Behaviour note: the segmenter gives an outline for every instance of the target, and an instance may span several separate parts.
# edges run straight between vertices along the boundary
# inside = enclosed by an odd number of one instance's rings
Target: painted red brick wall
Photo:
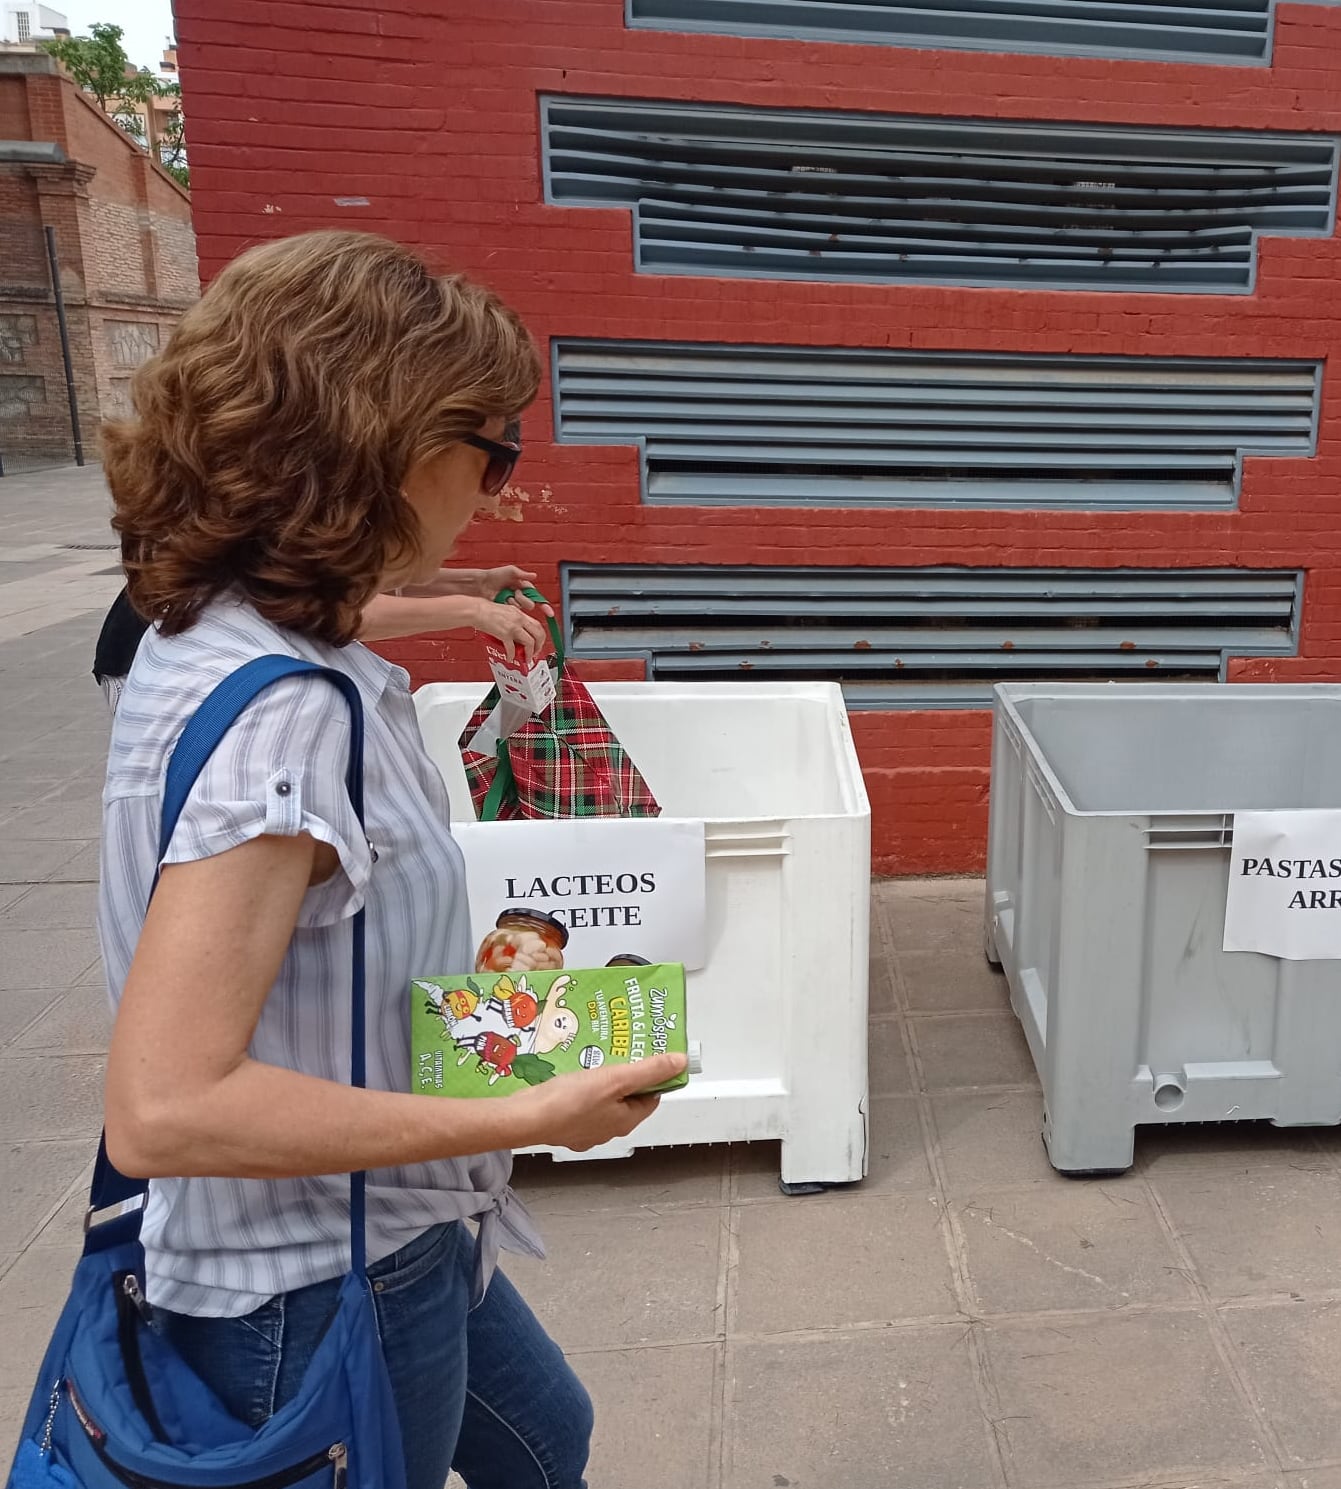
[[[392,234],[484,279],[518,306],[543,344],[555,335],[993,351],[1326,358],[1341,344],[1341,245],[1337,241],[1264,239],[1254,296],[1107,294],[774,282],[635,275],[629,214],[542,204],[537,95],[546,92],[966,117],[1341,132],[1341,8],[1281,4],[1272,67],[1224,67],[896,49],[625,30],[622,0],[390,0],[329,5],[310,0],[177,0],[180,55],[191,123],[195,219],[205,276],[249,243],[323,224],[356,225]],[[1300,657],[1231,665],[1234,678],[1333,679],[1341,662],[1341,381],[1327,375],[1316,460],[1248,459],[1239,511],[1222,514],[940,511],[690,511],[640,505],[634,451],[552,446],[547,389],[529,419],[524,527],[479,524],[462,557],[467,561],[529,560],[552,587],[559,561],[880,565],[1299,566],[1308,571]],[[983,861],[990,722],[983,713],[856,714],[855,727],[874,807],[877,866],[905,873],[976,869]],[[397,650],[418,678],[482,675],[469,646],[422,641]]]

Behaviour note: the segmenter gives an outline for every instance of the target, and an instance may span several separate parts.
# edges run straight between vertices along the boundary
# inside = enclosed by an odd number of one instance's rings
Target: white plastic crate
[[[781,1139],[783,1183],[798,1186],[858,1181],[866,1173],[870,811],[840,689],[830,684],[791,683],[725,684],[612,683],[592,685],[591,692],[659,800],[665,816],[705,821],[707,865],[707,961],[688,981],[690,1035],[702,1045],[703,1073],[662,1102],[659,1112],[631,1137],[583,1157],[624,1157],[636,1147]],[[419,689],[415,699],[427,748],[443,775],[458,818],[475,817],[459,755],[459,738],[484,692],[482,685],[436,684]]]
[[[1341,687],[1328,685],[1010,684],[996,688],[987,882],[987,950],[1003,967],[1044,1088],[1045,1136],[1054,1167],[1070,1173],[1118,1171],[1131,1166],[1135,1128],[1141,1124],[1269,1119],[1280,1126],[1341,1123],[1341,966],[1331,961],[1295,962],[1222,950],[1234,812],[1341,807]]]

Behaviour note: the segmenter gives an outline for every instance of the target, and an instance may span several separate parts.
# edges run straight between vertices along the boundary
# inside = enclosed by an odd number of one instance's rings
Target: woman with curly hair
[[[350,1256],[346,1173],[367,1170],[367,1248],[383,1347],[400,1414],[410,1489],[440,1489],[453,1467],[472,1489],[580,1489],[592,1417],[586,1392],[494,1261],[499,1245],[536,1254],[539,1240],[508,1186],[511,1148],[539,1144],[582,1150],[630,1132],[656,1105],[641,1093],[683,1068],[674,1056],[562,1077],[498,1101],[459,1101],[411,1096],[407,989],[413,976],[469,969],[471,954],[462,861],[449,831],[446,790],[422,743],[405,674],[354,641],[374,595],[431,582],[479,504],[506,484],[520,450],[515,423],[539,387],[538,355],[516,316],[489,293],[459,278],[435,278],[410,251],[369,235],[317,232],[248,251],[221,274],[134,383],[136,417],[106,431],[105,459],[132,607],[153,622],[136,654],[115,717],[104,802],[99,930],[116,1017],[106,1081],[108,1155],[125,1174],[152,1180],[144,1225],[148,1298],[158,1328],[239,1419],[258,1427],[294,1394],[331,1315]],[[199,777],[168,847],[151,905],[166,762],[187,721],[217,683],[253,658],[273,652],[309,659],[354,679],[366,716],[366,837],[344,790],[350,720],[340,693],[318,676],[285,679],[249,705]],[[348,1086],[350,919],[362,905],[367,917],[367,1090]]]

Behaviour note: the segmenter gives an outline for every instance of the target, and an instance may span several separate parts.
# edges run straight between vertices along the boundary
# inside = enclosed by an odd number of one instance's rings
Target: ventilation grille
[[[564,443],[640,445],[645,501],[696,505],[1069,507],[1082,509],[1229,508],[1236,504],[1242,455],[1307,456],[1313,452],[1320,369],[1315,363],[1000,356],[562,341],[555,348],[556,430]]]
[[[650,676],[661,680],[833,680],[843,683],[850,706],[868,708],[982,706],[999,680],[1218,680],[1227,657],[1293,655],[1303,579],[1294,572],[1187,570],[846,569],[569,566],[565,574],[566,614],[573,655],[588,658],[645,658]]]
[[[899,281],[1116,290],[1242,291],[1252,288],[1257,234],[1326,235],[1332,228],[1337,143],[1328,137],[1095,128],[739,109],[550,98],[543,103],[548,200],[560,204],[632,208],[638,268],[647,271],[794,279]]]
[[[896,46],[1186,60],[1207,63],[1261,63],[1269,57],[1273,10],[1271,0],[1216,0],[1212,3],[1171,3],[1167,0],[921,0],[915,7],[902,0],[699,0],[627,0],[630,25],[662,29],[742,35],[766,35]]]

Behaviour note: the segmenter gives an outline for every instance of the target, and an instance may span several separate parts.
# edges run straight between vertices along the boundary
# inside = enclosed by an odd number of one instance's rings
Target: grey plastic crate
[[[1138,1124],[1269,1119],[1280,1126],[1341,1123],[1341,962],[1293,962],[1221,950],[1234,812],[1341,807],[1341,686],[1009,684],[996,688],[987,891],[987,955],[1003,966],[1041,1078],[1046,1109],[1044,1135],[1054,1167],[1073,1174],[1129,1168]]]

